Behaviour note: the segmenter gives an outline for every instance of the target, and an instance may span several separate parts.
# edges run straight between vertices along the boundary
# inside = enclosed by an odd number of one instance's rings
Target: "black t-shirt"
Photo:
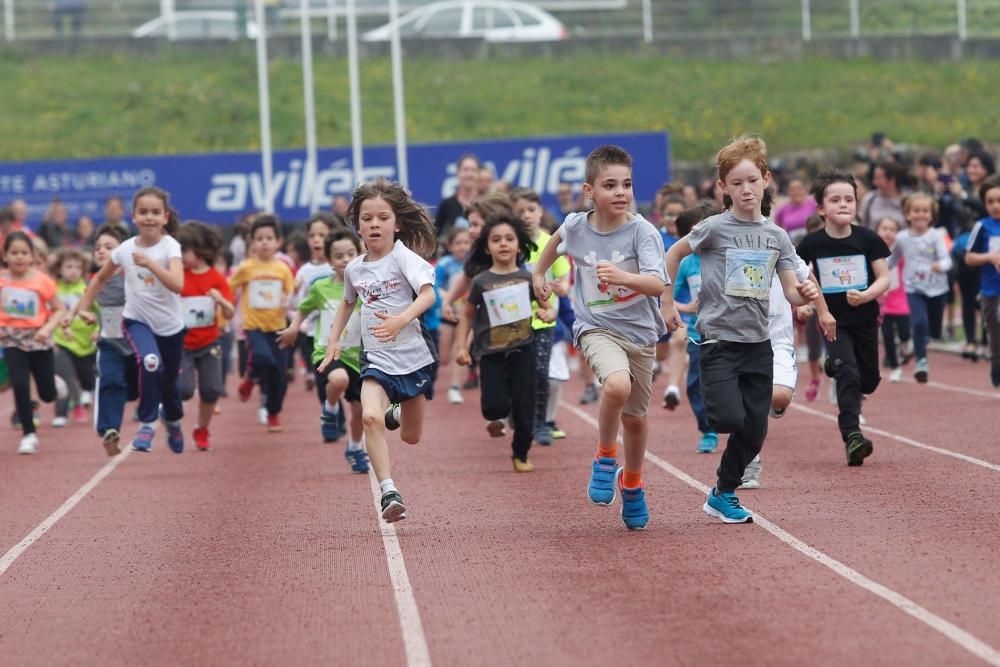
[[[532,311],[531,274],[522,269],[508,274],[497,274],[490,270],[484,271],[473,278],[467,302],[477,306],[476,315],[473,325],[473,356],[478,359],[483,355],[504,352],[530,344],[533,339],[531,320]]]
[[[851,225],[851,236],[844,238],[832,238],[824,228],[811,233],[804,237],[798,246],[797,251],[801,259],[812,266],[832,315],[844,326],[870,327],[876,325],[879,313],[878,303],[874,300],[857,307],[849,306],[845,293],[852,289],[865,290],[876,280],[872,266],[875,260],[887,258],[891,253],[884,241],[872,230],[856,225]]]
[[[459,202],[457,194],[441,201],[437,209],[435,219],[435,228],[439,237],[445,235],[455,223],[460,218],[464,219],[464,206]]]

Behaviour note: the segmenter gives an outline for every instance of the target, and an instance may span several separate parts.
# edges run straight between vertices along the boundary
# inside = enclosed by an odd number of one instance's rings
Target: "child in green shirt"
[[[55,427],[65,427],[72,405],[72,419],[76,422],[85,422],[90,419],[86,409],[91,405],[96,379],[96,339],[99,326],[96,322],[90,325],[77,317],[68,328],[58,327],[54,330],[56,376],[64,381],[68,390],[67,397],[56,401],[56,416],[51,424]],[[79,302],[87,287],[84,275],[86,260],[81,251],[65,247],[56,254],[52,270],[57,279],[57,294],[67,310],[72,311]],[[98,312],[96,304],[92,312]]]

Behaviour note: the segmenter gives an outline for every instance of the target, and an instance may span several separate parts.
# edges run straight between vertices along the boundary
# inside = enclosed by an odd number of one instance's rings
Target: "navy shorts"
[[[374,368],[369,368],[361,373],[361,379],[370,378],[379,383],[385,391],[392,403],[401,403],[421,395],[426,396],[428,400],[433,399],[433,390],[434,384],[433,379],[437,365],[437,361],[406,375],[390,375]]]
[[[318,371],[319,361],[315,365],[315,373],[317,381],[321,381],[326,382],[330,373],[337,369],[342,369],[346,371],[349,381],[348,387],[345,391],[343,398],[349,402],[360,402],[361,398],[361,379],[359,373],[351,367],[339,361],[334,361],[322,372]]]
[[[672,334],[673,332],[668,331],[667,333],[666,333],[658,339],[657,343],[660,344],[669,342],[671,340]]]

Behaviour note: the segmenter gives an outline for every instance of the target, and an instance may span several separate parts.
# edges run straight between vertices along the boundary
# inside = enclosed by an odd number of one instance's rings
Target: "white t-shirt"
[[[165,236],[153,247],[141,247],[136,245],[138,237],[128,239],[112,252],[111,259],[114,264],[122,267],[125,278],[125,306],[122,314],[124,318],[142,322],[149,326],[153,333],[160,336],[169,336],[180,332],[184,327],[182,303],[180,294],[171,291],[148,269],[136,265],[132,254],[138,251],[167,270],[172,258],[182,259],[181,245],[172,236]]]
[[[794,320],[792,308],[785,296],[778,272],[775,270],[772,280],[769,298],[769,311],[768,322],[769,336],[772,346],[775,350],[783,346],[790,348],[794,348]],[[802,283],[810,274],[810,268],[795,254],[796,267],[795,272],[796,278]]]
[[[294,311],[308,293],[311,285],[316,279],[327,277],[334,273],[329,263],[324,262],[316,264],[310,261],[299,268],[295,278],[300,283],[299,288],[291,301],[290,306]],[[307,316],[302,325],[301,333],[311,338],[315,333],[315,322],[318,314],[314,311]]]
[[[392,341],[382,342],[374,337],[372,330],[383,322],[375,313],[399,314],[409,306],[424,285],[433,285],[435,277],[433,266],[397,240],[391,252],[377,261],[365,261],[367,254],[357,257],[345,269],[344,300],[352,305],[359,297],[363,300],[360,314],[362,339],[361,368],[363,373],[369,366],[389,375],[406,375],[437,361],[432,340],[419,318],[413,319]]]

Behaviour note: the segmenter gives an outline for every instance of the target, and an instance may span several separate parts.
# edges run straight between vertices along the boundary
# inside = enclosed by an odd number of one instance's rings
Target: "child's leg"
[[[389,398],[384,389],[377,381],[371,378],[364,378],[360,397],[363,411],[363,424],[366,447],[372,467],[378,481],[391,479],[390,462],[388,449],[385,437],[385,412],[389,405]]]
[[[503,420],[511,415],[511,407],[510,368],[503,353],[483,355],[479,361],[481,384],[480,401],[482,417],[490,421]]]
[[[880,383],[881,377],[878,362],[878,333],[876,328],[858,329],[852,331],[852,340],[854,347],[854,355],[858,368],[860,389],[862,394],[867,395],[874,393]]]
[[[82,356],[72,355],[71,359],[78,382],[82,391],[92,393],[94,390],[96,379],[96,354]]]
[[[196,362],[198,377],[199,408],[198,419],[198,427],[207,429],[214,414],[215,406],[222,394],[224,383],[222,361],[222,348],[218,341],[198,351]]]
[[[454,343],[455,326],[443,322],[440,328],[439,355],[441,366],[447,365],[451,359],[452,355],[452,347]]]
[[[699,431],[704,434],[714,432],[707,420],[706,408],[701,389],[700,347],[691,341],[687,343],[688,362],[688,369],[686,393],[692,410],[696,418]]]
[[[836,340],[826,342],[830,364],[836,384],[839,413],[838,424],[845,444],[850,434],[860,432],[859,418],[862,398],[861,379],[855,352],[854,338],[856,334],[853,328],[838,326]]]
[[[238,375],[242,377],[246,376],[248,370],[249,352],[249,346],[245,338],[237,341],[237,365]]]
[[[896,369],[899,365],[896,354],[895,332],[897,328],[898,316],[885,315],[881,327],[883,342],[885,350],[885,362],[887,367],[891,369]]]
[[[266,396],[266,406],[269,416],[278,415],[281,411],[286,383],[286,373],[287,357],[277,346],[274,333],[253,330],[246,330],[249,355],[252,360],[251,367],[251,373],[260,383],[263,391]]]
[[[946,305],[950,311],[952,304],[952,300],[948,298],[951,294],[943,294],[941,295],[927,298],[928,328],[930,338],[937,340],[942,339],[942,328]],[[949,313],[948,321],[949,331],[951,331],[953,314]]]
[[[551,424],[555,422],[558,413],[559,403],[561,399],[563,388],[565,381],[561,380],[549,379],[549,399],[546,408],[545,415],[547,424]]]
[[[150,425],[157,423],[163,383],[163,361],[154,335],[147,325],[139,321],[126,319],[124,323],[125,333],[134,351],[139,368],[139,395],[138,416],[141,424]]]
[[[533,429],[536,433],[541,430],[546,429],[545,412],[542,406],[547,406],[549,397],[549,371],[553,342],[554,328],[534,330],[533,352],[534,358],[530,375],[524,374],[516,377],[521,377],[534,384],[533,406],[538,406],[538,410],[533,412]],[[524,371],[527,367],[527,363],[519,362],[519,370]],[[516,387],[531,386],[522,384],[518,381],[513,385]],[[521,390],[520,394],[526,393]]]
[[[543,419],[536,419],[536,405],[538,414],[544,412],[542,408],[548,401],[548,364],[546,363],[544,375],[546,389],[544,399],[546,403],[536,403],[539,399],[537,393],[533,396],[531,392],[520,389],[535,384],[537,390],[538,384],[535,380],[543,374],[536,365],[541,357],[538,350],[533,350],[530,346],[520,348],[503,355],[508,369],[506,389],[509,393],[510,410],[513,426],[512,453],[515,457],[522,461],[526,461],[531,446],[533,433],[540,423],[546,428]],[[546,330],[550,332],[547,349],[551,350],[551,330]],[[481,385],[485,391],[485,378],[482,378]],[[548,361],[547,353],[544,360]],[[541,332],[535,331],[536,336]]]
[[[179,422],[183,417],[183,406],[178,388],[178,380],[183,352],[183,344],[185,332],[183,330],[171,336],[156,336],[156,341],[162,360],[162,373],[160,377],[161,387],[160,399],[162,406],[164,419],[169,423]]]
[[[79,404],[80,389],[72,363],[72,354],[67,350],[57,345],[54,350],[54,373],[65,383],[68,392],[66,397],[56,401],[56,417],[68,417],[71,402],[75,405]]]
[[[350,401],[349,437],[352,442],[360,443],[364,437],[363,411],[361,401]]]
[[[817,381],[821,378],[821,373],[819,361],[822,356],[823,350],[823,339],[818,324],[818,318],[814,313],[805,324],[805,329],[809,363],[811,378]]]
[[[982,297],[982,304],[983,321],[988,334],[991,357],[991,381],[994,387],[1000,387],[1000,311],[1000,297]]]
[[[186,402],[194,397],[197,381],[197,350],[189,350],[185,349],[182,354],[182,358],[178,381],[178,389],[181,400]]]
[[[648,435],[648,427],[647,414],[652,387],[653,367],[655,360],[655,348],[638,346],[628,342],[625,348],[629,365],[629,374],[631,378],[630,391],[626,402],[622,409],[621,422],[623,429],[623,443],[625,451],[625,461],[622,485],[627,488],[636,488],[641,486],[641,476]],[[674,348],[670,353],[676,356],[678,351]]]
[[[761,343],[737,344],[732,358],[736,363],[733,371],[738,374],[738,389],[745,417],[740,427],[732,431],[721,459],[717,473],[718,479],[716,487],[720,493],[734,492],[740,485],[748,464],[759,455],[765,440],[768,428],[768,417],[773,391],[773,352],[769,340]]]
[[[134,357],[123,354],[110,344],[100,340],[98,344],[97,362],[99,374],[96,390],[95,417],[96,431],[102,438],[109,429],[120,431],[125,407],[128,397],[128,383],[126,377],[130,366],[134,372]]]
[[[914,293],[907,294],[907,298],[910,310],[913,333],[914,351],[917,359],[925,359],[927,355],[927,347],[929,331],[929,326],[927,298],[923,294]]]
[[[232,358],[233,336],[232,331],[221,331],[219,340],[222,350],[223,381],[225,387],[225,382],[232,370]]]
[[[668,344],[670,348],[668,378],[668,387],[679,387],[680,384],[685,374],[685,369],[688,359],[685,349],[687,342],[687,328],[681,327],[672,333],[671,338]]]
[[[31,403],[30,380],[30,365],[28,357],[28,353],[18,348],[6,347],[4,351],[4,357],[7,363],[10,379],[10,384],[13,390],[16,412],[24,435],[28,435],[36,431],[33,419],[33,412]]]

